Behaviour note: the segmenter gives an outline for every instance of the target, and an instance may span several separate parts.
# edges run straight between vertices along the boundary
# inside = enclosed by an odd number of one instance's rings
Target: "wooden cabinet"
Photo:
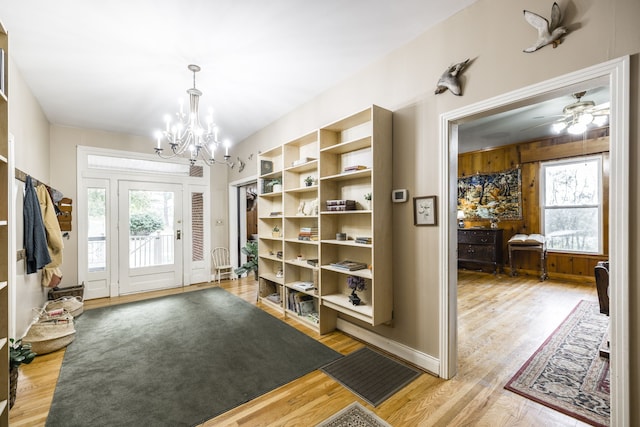
[[[492,266],[494,274],[503,268],[503,229],[458,229],[458,267],[465,267],[469,266],[477,268],[483,268],[487,266]]]
[[[0,53],[3,57],[0,63],[3,68],[0,77],[2,79],[0,95],[0,426],[8,426],[9,400],[9,315],[9,288],[8,283],[9,233],[8,214],[9,194],[9,182],[10,166],[8,162],[9,156],[8,123],[8,35],[0,23]]]
[[[258,211],[260,296],[265,303],[275,305],[287,316],[295,317],[324,333],[335,329],[338,314],[342,313],[373,325],[390,321],[392,317],[391,216],[391,200],[392,112],[373,106],[259,155],[257,164],[260,172]],[[356,307],[349,301],[348,276],[364,277],[366,290],[358,293],[363,302]],[[356,261],[369,267],[356,271],[344,270],[331,265],[344,260]],[[350,200],[350,210],[335,210],[327,206],[339,200]],[[280,182],[283,187],[274,192],[274,182]],[[369,192],[372,196],[371,204],[364,198]],[[344,240],[336,238],[339,233],[345,235]]]

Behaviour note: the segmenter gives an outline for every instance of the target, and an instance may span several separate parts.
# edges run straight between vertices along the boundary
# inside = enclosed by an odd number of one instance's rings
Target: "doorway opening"
[[[241,252],[241,248],[244,247],[249,240],[257,240],[257,200],[258,196],[257,189],[257,177],[249,177],[229,183],[229,239],[231,264],[235,269],[246,262],[246,256]]]
[[[629,57],[624,57],[500,96],[441,115],[440,135],[443,170],[441,194],[446,201],[441,204],[439,215],[447,226],[442,228],[440,237],[442,258],[440,268],[441,285],[440,350],[440,377],[451,379],[457,372],[457,241],[457,178],[460,125],[488,115],[499,113],[523,106],[551,99],[563,94],[579,92],[588,88],[609,85],[611,95],[610,139],[609,240],[609,256],[612,267],[610,272],[611,288],[611,354],[611,425],[625,425],[629,415],[628,352],[622,351],[629,344],[629,313],[625,304],[628,294],[628,237],[629,207],[627,197],[629,186],[628,172],[629,132]]]

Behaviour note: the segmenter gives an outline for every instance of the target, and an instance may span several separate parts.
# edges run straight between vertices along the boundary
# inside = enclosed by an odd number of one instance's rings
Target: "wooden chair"
[[[231,265],[229,253],[228,249],[223,247],[215,247],[211,252],[212,261],[215,274],[214,279],[218,278],[217,279],[218,283],[220,283],[221,277],[224,275],[230,278],[234,278],[233,266]]]

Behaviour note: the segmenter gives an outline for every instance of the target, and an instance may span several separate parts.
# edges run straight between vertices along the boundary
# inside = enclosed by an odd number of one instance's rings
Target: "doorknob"
[[[181,239],[181,230],[177,230],[177,235],[176,239],[179,240]]]

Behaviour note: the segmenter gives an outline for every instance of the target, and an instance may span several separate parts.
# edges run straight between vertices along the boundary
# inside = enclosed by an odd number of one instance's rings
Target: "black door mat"
[[[321,370],[373,406],[376,407],[399,390],[419,376],[421,371],[400,363],[367,347],[365,347],[320,368]]]

